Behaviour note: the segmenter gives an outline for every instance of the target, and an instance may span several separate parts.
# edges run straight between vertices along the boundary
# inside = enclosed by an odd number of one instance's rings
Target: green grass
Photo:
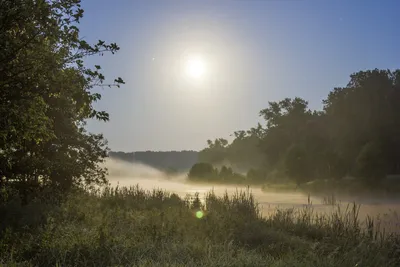
[[[265,218],[261,216],[253,197],[249,192],[238,192],[230,196],[226,195],[219,197],[210,192],[202,202],[199,198],[183,200],[176,195],[159,190],[145,191],[137,187],[115,189],[107,188],[97,192],[76,192],[70,195],[67,201],[60,206],[45,205],[39,202],[24,206],[19,205],[18,200],[9,200],[0,207],[1,228],[0,245],[0,262],[5,266],[276,266],[342,266],[400,266],[400,239],[398,235],[380,235],[376,228],[372,219],[364,231],[358,219],[356,206],[345,211],[339,210],[328,216],[313,215],[312,206],[301,210],[277,210],[275,214]],[[199,219],[195,215],[200,209],[205,215]]]

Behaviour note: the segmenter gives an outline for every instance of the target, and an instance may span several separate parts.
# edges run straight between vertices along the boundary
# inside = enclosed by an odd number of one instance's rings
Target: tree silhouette
[[[103,40],[92,46],[79,36],[79,22],[83,15],[79,0],[37,1],[5,0],[0,2],[0,20],[2,24],[0,28],[0,102],[0,170],[1,186],[16,186],[27,202],[29,192],[36,192],[40,189],[49,188],[54,192],[58,190],[62,192],[76,186],[106,183],[105,174],[106,170],[99,166],[107,154],[106,142],[102,135],[90,134],[84,128],[86,120],[91,118],[106,121],[110,118],[105,111],[98,111],[93,108],[93,103],[101,99],[101,95],[92,91],[95,86],[118,86],[124,82],[120,77],[110,83],[106,83],[105,77],[101,72],[101,67],[97,65],[92,70],[83,63],[86,56],[101,55],[105,52],[116,53],[120,48],[114,43],[106,44]]]

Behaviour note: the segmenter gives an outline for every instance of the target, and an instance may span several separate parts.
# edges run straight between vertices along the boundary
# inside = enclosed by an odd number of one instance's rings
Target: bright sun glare
[[[205,64],[202,58],[200,57],[194,57],[187,60],[185,68],[186,73],[189,77],[197,79],[201,78],[204,74],[206,70]]]

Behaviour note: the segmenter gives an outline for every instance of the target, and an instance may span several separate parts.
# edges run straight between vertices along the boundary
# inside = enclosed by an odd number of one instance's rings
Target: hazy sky
[[[374,68],[393,69],[400,67],[400,1],[334,0],[283,0],[193,1],[83,0],[85,15],[81,25],[81,33],[90,41],[100,39],[110,42],[117,42],[121,49],[117,55],[90,58],[88,64],[101,64],[107,77],[121,76],[127,83],[122,88],[102,89],[103,99],[95,107],[110,112],[110,123],[89,122],[88,129],[93,132],[102,132],[109,141],[110,148],[117,151],[202,149],[206,144],[206,140],[218,137],[228,137],[233,131],[249,129],[259,121],[258,111],[268,106],[268,102],[288,97],[300,96],[308,100],[312,109],[320,109],[322,100],[332,88],[347,84],[350,74],[357,71]],[[187,77],[183,71],[187,56],[198,55],[203,59],[205,74],[199,79]]]

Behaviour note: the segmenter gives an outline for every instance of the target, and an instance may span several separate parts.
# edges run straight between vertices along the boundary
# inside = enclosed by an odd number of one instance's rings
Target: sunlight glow
[[[185,70],[186,74],[190,77],[193,78],[198,79],[204,76],[206,69],[205,63],[201,57],[193,57],[189,59],[188,59],[186,63]]]

